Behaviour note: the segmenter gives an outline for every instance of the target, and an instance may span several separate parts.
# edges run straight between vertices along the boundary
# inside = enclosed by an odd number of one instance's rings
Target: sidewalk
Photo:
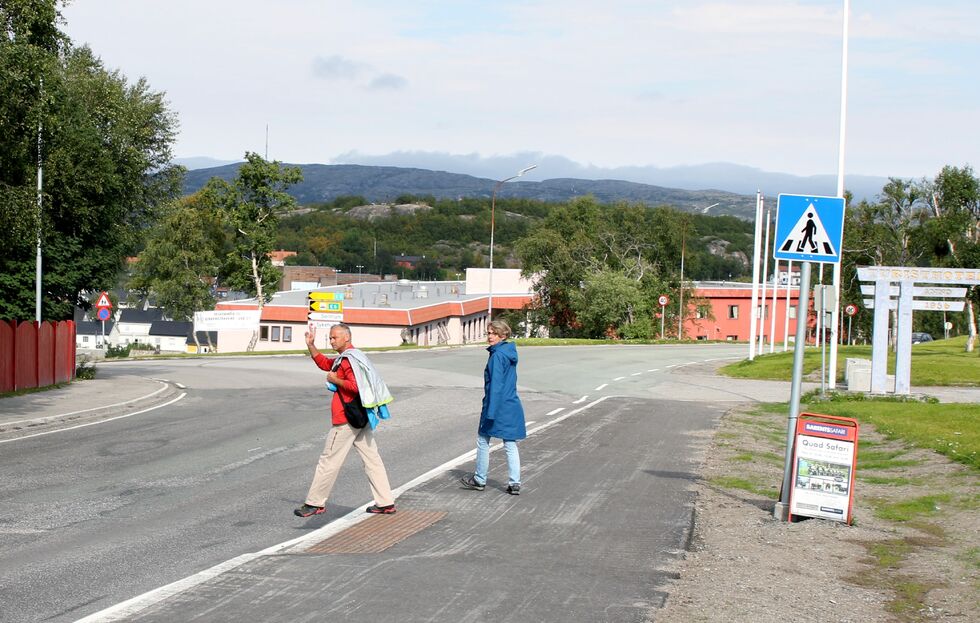
[[[62,387],[15,396],[0,399],[0,438],[20,437],[60,427],[127,414],[159,404],[173,397],[179,390],[172,384],[128,373],[123,369],[108,371],[102,367],[99,377],[91,380],[75,381]]]

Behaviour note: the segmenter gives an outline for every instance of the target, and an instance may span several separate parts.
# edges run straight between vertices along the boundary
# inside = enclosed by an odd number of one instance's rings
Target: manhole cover
[[[424,529],[445,517],[447,513],[442,511],[400,510],[392,515],[380,515],[372,517],[322,541],[304,551],[309,554],[339,554],[380,553],[404,539]]]

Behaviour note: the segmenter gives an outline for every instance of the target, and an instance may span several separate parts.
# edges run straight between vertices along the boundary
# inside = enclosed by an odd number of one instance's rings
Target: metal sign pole
[[[663,340],[665,337],[665,306],[661,304],[661,339]]]
[[[775,518],[784,521],[788,518],[792,471],[792,461],[795,432],[800,411],[800,403],[803,363],[809,301],[809,287],[811,268],[811,262],[803,262],[801,266],[800,285],[800,292],[797,307],[797,321],[795,338],[791,392],[786,438],[786,447],[784,463],[784,472],[779,501],[775,505],[773,513]]]

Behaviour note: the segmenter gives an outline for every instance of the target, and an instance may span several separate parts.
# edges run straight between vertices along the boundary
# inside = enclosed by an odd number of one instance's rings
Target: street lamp
[[[488,322],[492,317],[493,274],[493,258],[494,236],[495,214],[495,198],[498,191],[503,184],[507,182],[520,177],[537,167],[536,163],[521,170],[515,175],[499,181],[495,185],[492,192],[491,211],[490,246],[489,251],[489,271],[488,316]]]
[[[355,266],[358,270],[358,282],[362,281],[362,270],[365,266],[360,264]]]

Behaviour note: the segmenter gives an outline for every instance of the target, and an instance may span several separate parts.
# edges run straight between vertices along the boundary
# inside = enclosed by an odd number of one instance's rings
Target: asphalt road
[[[120,370],[185,384],[188,395],[176,404],[137,416],[0,445],[0,621],[71,621],[240,555],[295,538],[370,501],[360,462],[349,459],[328,504],[328,512],[315,526],[294,520],[292,508],[301,503],[326,432],[328,418],[322,373],[305,357],[273,357],[124,363]],[[617,411],[677,417],[685,415],[684,400],[719,404],[755,399],[786,400],[785,383],[751,394],[742,386],[707,374],[719,359],[744,357],[745,346],[690,345],[686,346],[522,348],[519,381],[528,420],[541,424],[587,399],[611,395],[623,398],[597,410],[597,417],[610,418]],[[472,449],[482,393],[482,370],[487,355],[480,347],[448,350],[382,353],[371,355],[396,397],[392,420],[382,427],[378,440],[394,487]],[[662,443],[685,447],[678,436],[691,432],[664,428]],[[700,409],[696,429],[710,428],[712,415]]]

